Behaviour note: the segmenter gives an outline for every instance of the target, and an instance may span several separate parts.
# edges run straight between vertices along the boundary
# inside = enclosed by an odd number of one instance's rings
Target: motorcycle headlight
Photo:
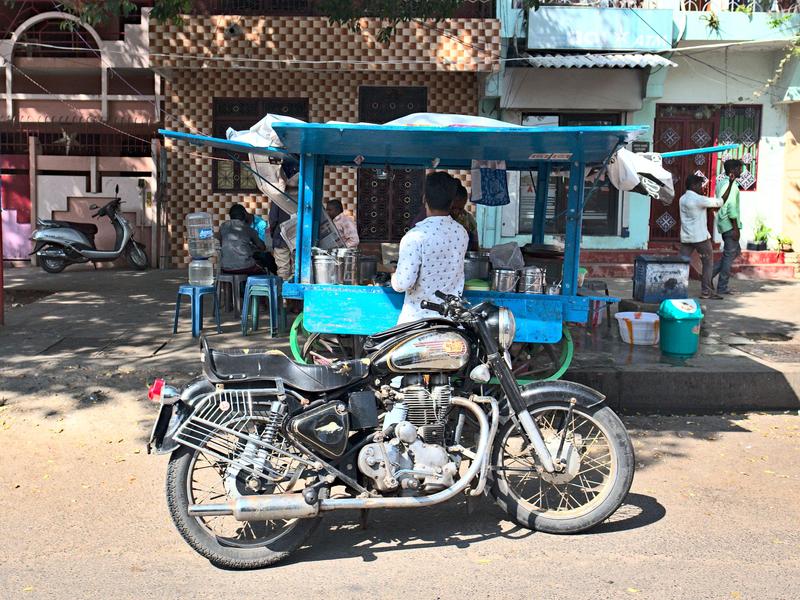
[[[498,342],[501,347],[506,350],[510,347],[514,339],[516,331],[516,323],[515,318],[511,310],[502,307],[499,309],[498,320]]]

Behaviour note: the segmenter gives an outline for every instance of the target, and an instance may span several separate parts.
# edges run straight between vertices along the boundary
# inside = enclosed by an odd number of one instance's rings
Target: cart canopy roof
[[[302,154],[324,155],[326,164],[352,165],[375,165],[394,164],[448,168],[470,168],[472,160],[504,160],[508,169],[520,168],[527,169],[540,162],[569,162],[574,159],[587,163],[600,163],[621,144],[626,144],[648,130],[643,126],[570,127],[479,127],[352,124],[276,123],[272,126],[288,152]]]
[[[324,162],[329,165],[364,166],[404,165],[431,168],[470,168],[473,160],[506,161],[507,169],[530,169],[543,162],[568,163],[574,159],[586,163],[600,163],[620,145],[632,141],[648,130],[645,126],[566,127],[474,126],[397,125],[285,122],[273,122],[272,127],[284,147],[258,146],[243,142],[167,130],[158,130],[166,137],[235,152],[279,156],[288,154],[314,154],[324,157]]]

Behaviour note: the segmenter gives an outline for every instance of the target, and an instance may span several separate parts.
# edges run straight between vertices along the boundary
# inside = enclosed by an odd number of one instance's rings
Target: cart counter
[[[405,295],[394,291],[391,287],[345,285],[285,283],[283,287],[283,297],[303,300],[303,319],[306,330],[323,333],[357,335],[372,335],[396,325]],[[527,294],[506,292],[466,290],[463,296],[474,305],[486,300],[509,309],[513,312],[517,325],[515,341],[520,342],[556,343],[561,339],[563,322],[585,323],[589,315],[590,303],[594,300],[604,302],[617,302],[616,298],[604,296],[572,296]]]

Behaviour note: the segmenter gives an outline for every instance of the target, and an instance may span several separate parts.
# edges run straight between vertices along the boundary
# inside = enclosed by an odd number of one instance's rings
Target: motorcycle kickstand
[[[368,528],[369,513],[370,513],[369,509],[360,509],[360,525],[362,530],[367,530]]]

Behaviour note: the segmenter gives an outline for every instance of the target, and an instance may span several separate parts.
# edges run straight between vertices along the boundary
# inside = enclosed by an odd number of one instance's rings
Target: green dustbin
[[[660,347],[662,352],[669,355],[688,356],[694,355],[698,350],[701,325],[704,316],[698,302],[693,299],[668,299],[661,303],[658,313],[660,320]]]

